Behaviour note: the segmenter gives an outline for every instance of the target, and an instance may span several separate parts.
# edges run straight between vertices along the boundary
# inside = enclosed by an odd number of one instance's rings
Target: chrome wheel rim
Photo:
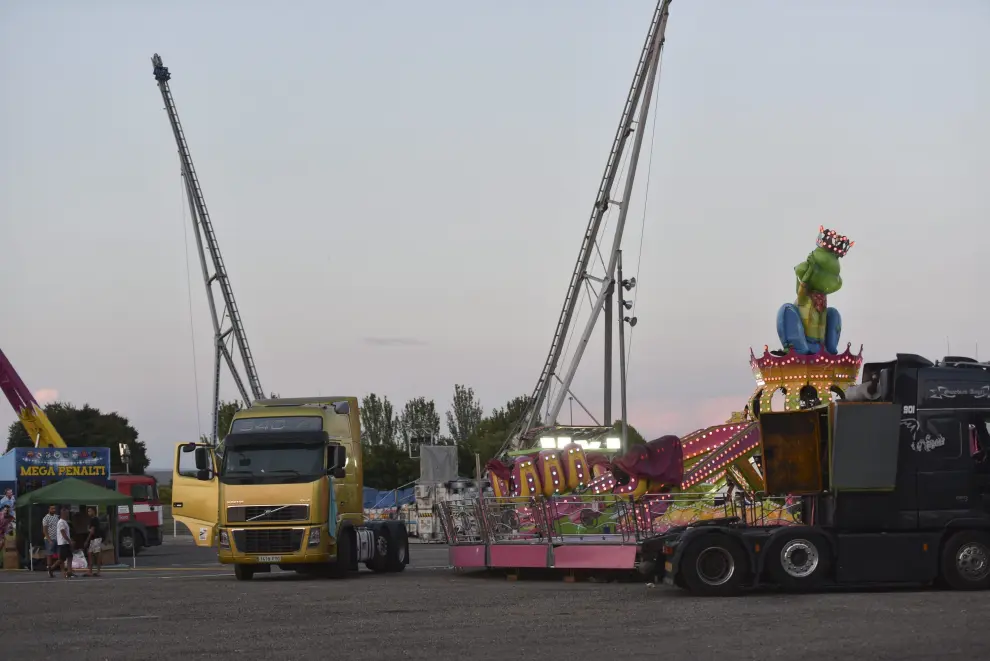
[[[790,576],[796,578],[805,578],[814,573],[819,565],[820,559],[817,548],[807,540],[797,539],[789,541],[781,550],[780,560],[783,570]]]
[[[724,585],[734,576],[735,564],[731,554],[724,548],[714,546],[705,549],[700,553],[696,561],[696,572],[701,581],[708,585],[714,587]]]
[[[956,566],[960,575],[967,580],[975,582],[983,580],[990,574],[990,552],[985,545],[976,542],[971,542],[963,545],[956,553]]]

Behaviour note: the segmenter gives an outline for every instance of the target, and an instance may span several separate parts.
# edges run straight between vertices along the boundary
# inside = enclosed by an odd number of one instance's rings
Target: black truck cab
[[[963,521],[984,522],[984,527],[990,527],[990,364],[949,356],[938,364],[912,354],[899,354],[894,362],[865,365],[863,383],[878,382],[877,403],[893,403],[899,411],[895,483],[892,491],[853,491],[836,495],[833,525],[843,530],[937,530],[956,525]],[[870,439],[864,437],[861,442],[869,445]]]
[[[743,520],[706,521],[669,531],[642,544],[643,568],[665,580],[702,594],[726,594],[762,583],[809,589],[829,584],[927,584],[938,580],[957,589],[990,589],[990,364],[960,357],[947,357],[936,364],[915,354],[898,354],[894,361],[864,365],[862,383],[831,404],[796,411],[762,414],[759,419],[766,497],[802,496],[802,525],[754,526]]]

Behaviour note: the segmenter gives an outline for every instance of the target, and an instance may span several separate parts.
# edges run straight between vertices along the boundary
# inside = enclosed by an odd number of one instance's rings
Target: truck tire
[[[352,572],[355,567],[356,547],[356,541],[353,529],[349,528],[343,528],[337,540],[337,557],[335,562],[331,564],[330,577],[339,579],[345,578]]]
[[[404,571],[409,559],[409,545],[408,536],[404,523],[388,522],[385,526],[391,529],[391,546],[386,557],[386,571],[392,573],[398,573]]]
[[[388,571],[389,564],[388,563],[389,554],[394,552],[392,551],[393,542],[390,528],[385,525],[378,525],[373,528],[375,540],[374,545],[374,554],[373,558],[365,563],[367,568],[375,572],[383,573]]]
[[[235,578],[238,580],[251,580],[254,574],[254,568],[248,565],[240,564],[236,564],[234,568]]]
[[[726,535],[718,534],[705,534],[689,542],[679,562],[679,576],[684,586],[689,592],[702,596],[729,596],[737,594],[750,575],[750,564],[746,551],[738,541]],[[675,575],[674,579],[675,585],[679,579]]]
[[[120,556],[130,557],[138,554],[143,546],[143,535],[135,528],[125,528],[119,533],[118,540],[118,551]]]
[[[796,590],[813,590],[822,587],[827,580],[832,564],[832,550],[827,538],[822,534],[813,530],[796,528],[783,530],[775,535],[765,550],[765,567],[771,581],[785,589]]]
[[[957,590],[982,590],[990,588],[990,533],[974,530],[965,530],[956,533],[949,538],[943,546],[941,557],[941,577],[950,588]]]

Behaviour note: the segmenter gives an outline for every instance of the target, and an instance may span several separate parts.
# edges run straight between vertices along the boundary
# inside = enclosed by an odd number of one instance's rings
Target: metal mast
[[[252,399],[259,400],[265,397],[222,257],[186,140],[169,87],[170,74],[157,53],[152,58],[155,78],[161,93],[177,145],[191,215],[215,334],[215,349],[211,441],[216,445],[219,405],[219,390],[221,358],[226,361],[231,375],[246,406],[251,406]],[[246,380],[242,377],[228,342],[228,337],[237,344]],[[223,305],[222,312],[218,313],[214,284],[219,288]],[[204,242],[209,252],[212,269],[212,273],[204,249]],[[244,381],[250,387],[250,396]]]
[[[551,380],[557,378],[557,370],[582,286],[589,277],[588,267],[596,246],[601,223],[610,204],[619,204],[620,211],[606,273],[586,327],[574,356],[548,412],[547,424],[554,424],[565,399],[588,341],[614,282],[617,252],[620,247],[629,200],[644,132],[640,129],[645,126],[664,38],[671,0],[659,0],[656,7],[622,114],[569,285],[544,367],[530,398],[529,407],[521,422],[508,439],[505,446],[512,449],[518,448],[521,434],[532,428],[546,399]],[[612,196],[626,144],[630,134],[634,136],[630,167],[621,200],[615,200]]]

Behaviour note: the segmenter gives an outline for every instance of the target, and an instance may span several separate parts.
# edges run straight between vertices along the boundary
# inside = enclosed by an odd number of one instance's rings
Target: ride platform
[[[450,502],[438,504],[438,516],[449,546],[449,563],[457,569],[632,571],[638,567],[642,542],[675,528],[702,520],[735,519],[762,526],[789,525],[796,522],[795,503],[780,499],[743,500],[714,495],[677,493],[673,494],[652,494],[636,499],[618,496],[560,496],[548,498],[484,498],[474,501]]]

